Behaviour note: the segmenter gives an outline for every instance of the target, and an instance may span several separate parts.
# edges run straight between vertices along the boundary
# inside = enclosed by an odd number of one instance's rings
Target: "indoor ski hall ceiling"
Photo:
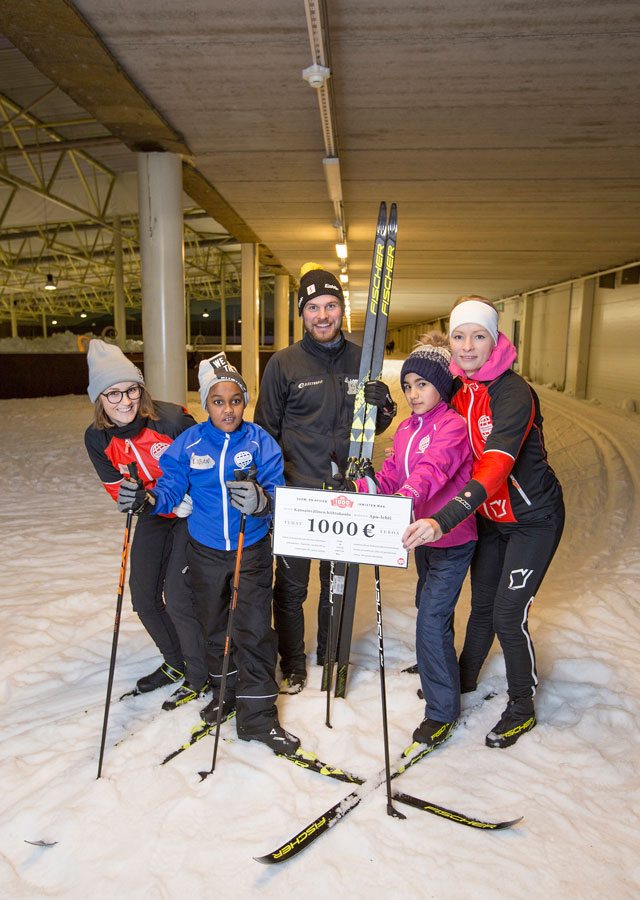
[[[214,296],[221,270],[236,277],[238,242],[260,241],[262,273],[287,272],[296,280],[302,262],[312,259],[337,272],[336,239],[345,228],[354,328],[362,323],[379,200],[398,203],[399,233],[391,319],[393,326],[442,315],[457,295],[474,290],[496,299],[635,260],[640,246],[639,100],[640,6],[630,0],[525,3],[520,0],[451,0],[447,3],[369,0],[135,0],[4,0],[0,5],[0,285],[3,295],[45,301],[33,288],[52,264],[69,290],[107,298],[111,289],[110,252],[114,214],[122,217],[129,302],[138,289],[135,194],[136,150],[163,149],[183,154],[185,202],[194,243],[187,251],[187,287],[204,283]],[[301,73],[313,65],[321,88],[311,87]]]

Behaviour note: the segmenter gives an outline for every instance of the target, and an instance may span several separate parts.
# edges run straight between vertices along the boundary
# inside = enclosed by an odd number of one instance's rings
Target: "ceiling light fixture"
[[[342,260],[346,260],[348,255],[347,250],[347,245],[346,241],[342,243],[336,243],[335,247],[338,258]]]
[[[345,272],[341,272],[339,276],[339,279],[342,284],[347,284],[349,281],[349,277],[347,273]]]
[[[205,308],[202,315],[203,315],[203,318],[208,318],[210,314],[209,313],[207,309],[208,308]]]
[[[52,274],[48,272],[46,282],[43,289],[47,290],[52,291],[57,289],[57,286]]]
[[[80,314],[80,318],[84,319],[85,318],[87,317],[87,313],[83,310]]]

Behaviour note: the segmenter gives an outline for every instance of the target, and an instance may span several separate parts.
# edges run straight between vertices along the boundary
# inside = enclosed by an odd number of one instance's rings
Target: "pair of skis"
[[[397,237],[397,210],[395,202],[391,206],[388,218],[386,204],[382,202],[379,210],[373,254],[361,357],[351,430],[347,474],[351,478],[361,477],[371,465],[376,426],[377,407],[366,403],[364,396],[364,384],[370,380],[376,380],[381,377],[385,348]],[[333,663],[337,662],[335,696],[345,698],[358,579],[358,565],[332,562],[329,607],[329,624],[325,664],[323,670],[322,689],[327,691],[327,712],[326,723],[330,728],[330,695],[333,679]]]
[[[388,776],[388,771],[386,767],[367,781],[352,776],[340,780],[351,780],[356,782],[359,786],[275,850],[260,856],[253,857],[256,861],[266,865],[274,865],[287,861],[306,849],[325,832],[334,826],[356,808],[367,796],[384,783]],[[522,816],[506,821],[493,822],[469,816],[402,792],[393,791],[393,799],[399,802],[463,825],[487,831],[492,831],[508,829],[522,821]],[[391,776],[392,780],[397,778],[439,746],[427,746],[413,743],[404,753],[400,761],[395,765]]]

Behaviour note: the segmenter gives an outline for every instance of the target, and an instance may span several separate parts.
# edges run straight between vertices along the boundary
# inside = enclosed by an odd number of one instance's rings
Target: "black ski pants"
[[[472,690],[476,685],[481,668],[497,635],[504,655],[509,695],[511,699],[533,697],[538,682],[533,645],[528,628],[528,615],[538,589],[558,546],[564,526],[564,506],[560,500],[554,513],[535,523],[496,523],[478,515],[478,540],[471,566],[471,610],[460,660],[461,690]]]
[[[236,608],[234,612],[227,680],[224,700],[237,700],[237,726],[244,734],[262,734],[277,724],[276,699],[279,691],[274,677],[277,659],[276,637],[271,625],[271,592],[273,563],[270,534],[255,543],[243,548]],[[190,537],[187,548],[187,556],[198,616],[204,630],[206,656],[215,697],[219,695],[237,552],[211,548]]]
[[[186,551],[187,525],[185,519],[164,517],[144,512],[137,519],[130,552],[131,560],[129,582],[133,608],[167,663],[182,672],[187,665],[187,676],[191,683],[198,687],[206,681],[207,671],[201,627],[195,614],[194,599],[186,573]]]
[[[278,638],[278,650],[281,658],[280,662],[282,671],[285,676],[293,673],[306,674],[306,661],[304,635],[305,631],[303,605],[307,597],[311,560],[297,557],[277,556],[273,598],[274,625]],[[324,661],[326,647],[328,626],[330,579],[330,562],[322,560],[319,567],[320,577],[320,594],[318,608],[318,629],[317,646],[318,658]]]

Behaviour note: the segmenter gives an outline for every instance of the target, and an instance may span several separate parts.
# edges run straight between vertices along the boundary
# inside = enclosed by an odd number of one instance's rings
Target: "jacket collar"
[[[318,342],[306,331],[301,342],[304,349],[313,355],[323,358],[335,358],[341,354],[344,350],[346,344],[347,343],[341,330],[339,343],[332,347],[327,348]]]
[[[435,423],[449,408],[447,403],[442,399],[438,404],[426,413],[421,415],[412,412],[409,420],[412,427],[418,427],[420,424],[429,426]]]
[[[473,376],[469,376],[452,360],[449,367],[452,374],[467,382],[484,381],[492,381],[509,369],[517,357],[517,349],[503,333],[499,332],[498,342],[487,361]]]

